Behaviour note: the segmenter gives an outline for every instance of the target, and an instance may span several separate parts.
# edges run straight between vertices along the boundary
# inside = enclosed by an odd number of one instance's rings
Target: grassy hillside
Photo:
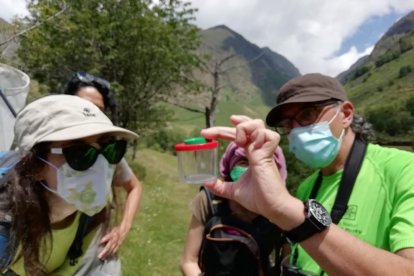
[[[181,275],[179,271],[179,261],[189,221],[191,215],[189,205],[192,197],[198,192],[199,186],[184,184],[178,180],[176,158],[170,154],[162,153],[146,149],[137,152],[137,159],[130,163],[132,168],[137,163],[144,166],[146,170],[146,178],[142,181],[143,185],[143,196],[140,211],[126,241],[121,249],[121,256],[123,267],[123,272],[125,276],[146,275]]]
[[[356,105],[357,109],[360,113],[365,114],[372,123],[379,134],[380,140],[384,143],[400,143],[407,144],[412,143],[414,131],[414,109],[409,102],[414,102],[414,58],[414,32],[412,31],[404,35],[391,38],[386,38],[386,42],[379,43],[367,62],[359,66],[348,76],[348,80],[345,85],[350,97]]]
[[[407,66],[411,66],[414,60],[414,51],[409,51],[404,53],[397,59],[392,61],[385,65],[378,68],[372,66],[371,70],[359,78],[349,82],[346,85],[349,96],[353,99],[360,110],[364,111],[376,106],[399,106],[405,103],[408,98],[413,95],[414,87],[414,72],[410,73],[403,77],[399,77],[400,69]]]

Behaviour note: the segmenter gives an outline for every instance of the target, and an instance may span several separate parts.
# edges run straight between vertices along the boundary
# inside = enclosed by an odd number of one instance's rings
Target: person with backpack
[[[196,275],[265,275],[276,275],[279,267],[278,262],[283,241],[279,228],[263,217],[246,209],[236,202],[215,196],[206,189],[202,189],[192,202],[192,216],[180,265],[182,273],[187,276]],[[244,149],[231,142],[227,147],[220,161],[220,177],[225,181],[236,181],[247,171],[248,161]],[[277,166],[284,180],[287,175],[285,159],[281,148],[277,148],[272,155],[272,160]]]
[[[266,120],[267,125],[275,127],[277,131],[267,129],[263,121],[242,116],[232,116],[231,121],[237,127],[215,127],[203,130],[201,134],[208,139],[231,139],[246,150],[250,168],[240,180],[229,184],[218,181],[206,184],[215,194],[238,202],[248,209],[265,216],[281,228],[292,245],[291,257],[283,265],[283,275],[414,275],[414,153],[368,143],[365,138],[371,127],[362,117],[355,114],[353,103],[348,100],[344,87],[338,80],[321,74],[313,73],[295,78],[287,82],[279,91],[276,105],[268,114]],[[296,197],[290,194],[284,186],[284,182],[270,157],[280,141],[280,135],[286,135],[289,140],[289,148],[300,161],[316,170],[300,184]]]
[[[127,140],[137,139],[137,134],[126,129],[114,126],[109,118],[96,106],[90,102],[77,97],[66,95],[52,95],[35,100],[20,111],[17,116],[15,126],[16,143],[20,154],[20,160],[8,176],[6,185],[10,200],[11,235],[8,247],[14,253],[11,263],[1,272],[5,275],[121,275],[120,261],[115,254],[110,258],[100,259],[100,253],[108,248],[112,251],[119,245],[113,240],[103,243],[102,238],[110,227],[111,219],[111,206],[113,202],[112,182],[115,166],[123,157],[127,148]]]
[[[101,242],[106,243],[111,240],[117,244],[117,246],[101,252],[100,258],[104,259],[110,257],[116,253],[129,233],[140,204],[142,193],[142,185],[124,158],[116,165],[113,181],[113,185],[117,187],[122,187],[127,193],[123,217],[119,226],[112,229],[108,234],[103,237]],[[116,97],[110,86],[109,82],[103,79],[82,71],[78,71],[73,73],[72,77],[66,85],[64,90],[64,94],[78,96],[93,103],[102,111],[110,114],[114,118],[116,118],[116,112],[117,104]]]

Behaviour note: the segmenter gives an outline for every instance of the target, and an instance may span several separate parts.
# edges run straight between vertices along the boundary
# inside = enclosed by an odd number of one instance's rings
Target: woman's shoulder
[[[207,194],[208,191],[203,188],[198,193],[193,199],[191,205],[192,212],[196,219],[199,220],[202,224],[206,224],[206,223],[208,219],[211,215],[211,209],[209,205],[209,202]]]

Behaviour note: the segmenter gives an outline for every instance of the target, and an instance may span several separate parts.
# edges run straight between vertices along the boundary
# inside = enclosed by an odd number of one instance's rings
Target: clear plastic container
[[[184,140],[184,143],[175,144],[175,148],[178,159],[178,170],[180,177],[185,183],[192,184],[203,184],[207,182],[215,181],[217,178],[218,169],[217,162],[217,156],[218,142],[213,140],[208,141],[202,137],[195,137]]]

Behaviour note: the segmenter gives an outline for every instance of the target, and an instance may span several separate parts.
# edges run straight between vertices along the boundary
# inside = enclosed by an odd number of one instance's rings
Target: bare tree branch
[[[233,69],[245,66],[251,63],[252,63],[257,60],[263,56],[265,52],[263,51],[261,51],[261,53],[255,57],[250,60],[246,62],[246,64],[235,65],[231,67],[225,69],[223,73]]]
[[[63,8],[59,11],[53,15],[49,17],[45,20],[41,22],[38,22],[30,27],[21,31],[14,35],[4,41],[0,42],[0,47],[6,44],[20,36],[38,27],[44,23],[48,21],[52,20],[67,10],[67,6],[65,2],[63,2]]]
[[[177,103],[169,101],[165,101],[166,103],[182,108],[192,112],[201,113],[203,113],[204,115],[205,111],[204,110],[200,110],[195,108],[190,107]]]

